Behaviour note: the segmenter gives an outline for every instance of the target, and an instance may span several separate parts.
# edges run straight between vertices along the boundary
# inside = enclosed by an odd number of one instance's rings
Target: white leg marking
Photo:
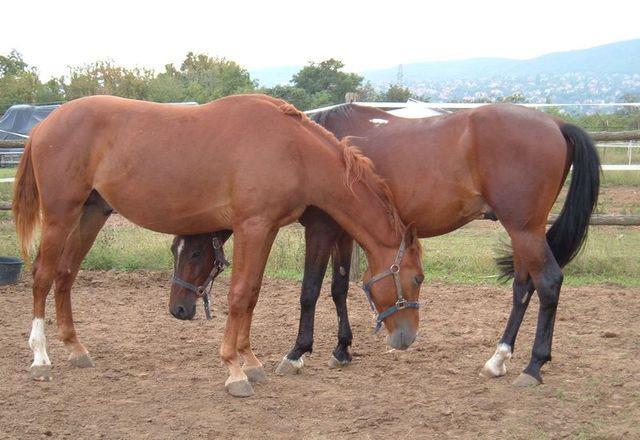
[[[44,318],[34,318],[32,324],[32,328],[29,340],[29,346],[33,349],[34,359],[32,365],[33,366],[51,365],[51,363],[46,350],[46,339],[44,331],[45,327]]]
[[[482,370],[481,374],[488,377],[498,377],[502,376],[506,374],[506,370],[505,361],[512,357],[512,352],[511,347],[507,344],[503,343],[499,343],[496,350],[494,354],[485,364]]]

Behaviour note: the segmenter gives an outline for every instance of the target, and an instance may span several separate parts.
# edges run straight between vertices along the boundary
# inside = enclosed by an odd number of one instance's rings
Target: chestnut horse
[[[369,161],[285,102],[262,95],[231,96],[205,105],[190,107],[157,104],[106,96],[85,97],[63,105],[33,129],[17,172],[13,208],[19,241],[26,259],[36,226],[41,223],[41,242],[33,267],[33,322],[29,342],[35,357],[30,373],[34,379],[49,380],[51,373],[44,330],[45,298],[55,281],[56,314],[60,338],[70,350],[72,363],[81,367],[93,365],[86,349],[77,338],[72,319],[70,290],[82,260],[113,209],[136,224],[155,231],[172,234],[193,234],[232,229],[235,234],[234,259],[235,263],[229,295],[229,314],[219,354],[231,373],[224,386],[232,395],[245,396],[254,393],[248,379],[264,377],[262,365],[250,349],[251,320],[269,251],[279,228],[298,219],[310,204],[327,212],[364,247],[374,272],[384,272],[394,262],[400,265],[399,277],[386,277],[372,285],[371,298],[381,312],[393,306],[402,295],[416,303],[420,288],[412,281],[422,273],[420,243],[407,234],[383,181],[375,174]],[[395,313],[383,322],[390,334],[403,332],[405,341],[413,341],[419,324],[416,307]],[[399,262],[398,249],[407,249]],[[183,257],[178,247],[177,258]]]
[[[363,153],[373,161],[379,174],[388,182],[403,220],[416,226],[419,237],[432,237],[450,232],[477,218],[499,219],[511,238],[512,248],[497,260],[503,278],[513,278],[513,306],[504,333],[494,354],[480,371],[486,378],[506,375],[505,361],[512,356],[517,333],[533,292],[537,290],[540,302],[537,329],[530,362],[513,384],[520,386],[531,386],[542,382],[541,368],[550,358],[555,317],[563,275],[561,269],[576,256],[586,238],[590,216],[597,202],[600,169],[598,156],[592,141],[582,129],[540,112],[509,104],[491,105],[443,116],[419,119],[399,118],[377,109],[347,104],[314,114],[312,118],[340,138],[353,136]],[[333,261],[332,295],[338,314],[338,343],[329,362],[331,366],[347,365],[352,359],[348,349],[352,340],[346,305],[352,240],[327,214],[310,207],[301,218],[305,224],[307,248],[301,300],[301,313],[297,341],[278,368],[281,373],[296,371],[302,366],[302,355],[312,350],[315,306],[330,255]],[[573,173],[566,201],[559,217],[546,232],[547,217],[563,185],[572,164]]]

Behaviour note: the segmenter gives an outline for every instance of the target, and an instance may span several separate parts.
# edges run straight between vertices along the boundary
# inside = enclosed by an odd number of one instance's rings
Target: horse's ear
[[[406,247],[410,247],[411,246],[418,240],[417,229],[413,223],[409,225],[408,224],[405,234],[405,243]]]

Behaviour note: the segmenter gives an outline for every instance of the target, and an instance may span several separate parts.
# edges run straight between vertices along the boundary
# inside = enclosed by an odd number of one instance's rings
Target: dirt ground
[[[339,371],[325,366],[335,342],[336,317],[326,284],[319,304],[314,353],[305,359],[304,373],[290,377],[277,376],[272,371],[294,341],[297,328],[299,283],[266,279],[254,319],[253,346],[269,372],[269,382],[255,386],[256,395],[245,400],[228,396],[222,387],[227,374],[217,354],[224,322],[224,295],[228,287],[227,278],[216,284],[213,321],[207,323],[200,308],[195,322],[181,322],[168,315],[168,272],[86,272],[81,273],[73,298],[78,333],[96,361],[96,368],[82,370],[69,365],[66,350],[56,338],[53,295],[48,298],[47,333],[54,377],[53,382],[37,383],[28,378],[31,352],[27,344],[31,318],[30,276],[16,286],[0,287],[0,437],[7,438],[297,438],[471,438],[640,438],[640,289],[613,286],[571,287],[563,290],[556,329],[553,361],[544,368],[545,384],[532,389],[516,389],[510,384],[528,361],[538,303],[532,302],[506,377],[490,380],[478,376],[479,369],[493,352],[507,318],[511,299],[507,287],[434,285],[424,286],[420,337],[407,352],[387,351],[383,332],[373,335],[371,318],[361,290],[351,286],[350,306],[354,337],[354,364]]]

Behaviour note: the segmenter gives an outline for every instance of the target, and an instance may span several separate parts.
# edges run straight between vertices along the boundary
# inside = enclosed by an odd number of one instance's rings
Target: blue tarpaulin
[[[55,108],[59,107],[59,105],[43,105],[39,106],[22,104],[24,105],[14,105],[7,110],[0,120],[0,140],[22,140],[27,138],[29,133],[33,126],[47,117]]]

